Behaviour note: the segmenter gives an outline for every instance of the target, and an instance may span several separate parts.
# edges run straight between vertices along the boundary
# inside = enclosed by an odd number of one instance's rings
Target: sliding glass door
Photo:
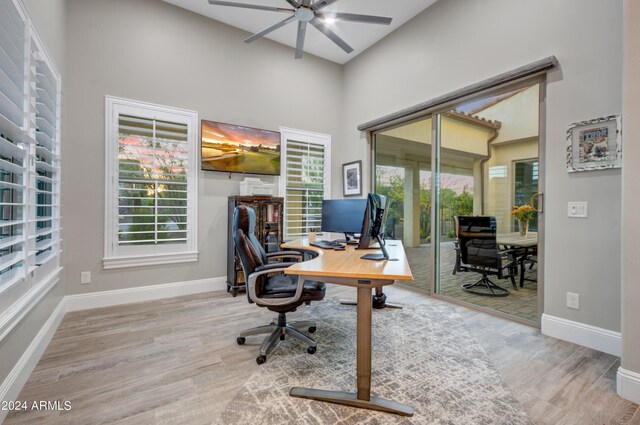
[[[431,191],[432,175],[431,118],[426,118],[378,133],[375,137],[375,192],[387,196],[389,204],[386,227],[386,237],[402,240],[415,278],[408,284],[425,291],[430,291],[430,277],[431,273],[430,260],[431,222]]]
[[[521,223],[512,216],[513,206],[530,205],[539,191],[539,83],[506,92],[460,104],[446,111],[374,133],[375,191],[388,196],[391,203],[387,223],[387,237],[402,240],[414,275],[412,286],[462,302],[497,311],[534,323],[538,321],[537,260],[538,215],[534,213],[528,223],[528,235],[519,237]],[[493,231],[495,251],[489,255],[499,259],[487,266],[465,264],[458,234],[458,217],[487,216]]]

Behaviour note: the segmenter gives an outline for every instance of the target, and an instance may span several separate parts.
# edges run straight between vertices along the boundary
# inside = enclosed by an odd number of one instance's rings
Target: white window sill
[[[112,269],[158,265],[162,265],[178,263],[194,262],[198,261],[198,251],[192,251],[194,252],[171,253],[164,254],[146,255],[115,257],[103,258],[103,269]]]

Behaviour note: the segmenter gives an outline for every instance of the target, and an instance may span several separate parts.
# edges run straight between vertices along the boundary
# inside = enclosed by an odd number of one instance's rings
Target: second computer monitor
[[[367,199],[340,199],[338,200],[323,200],[322,209],[322,219],[321,230],[324,232],[344,233],[346,235],[351,235],[362,232],[363,218],[367,203]]]

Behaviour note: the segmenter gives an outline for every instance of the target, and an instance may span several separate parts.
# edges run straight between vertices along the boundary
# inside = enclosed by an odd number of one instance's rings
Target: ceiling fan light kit
[[[345,21],[386,25],[391,24],[392,18],[348,13],[332,12],[324,13],[322,9],[339,0],[285,0],[293,8],[285,8],[241,3],[226,1],[208,0],[211,5],[226,6],[292,14],[289,17],[245,39],[245,43],[250,43],[290,23],[298,21],[295,55],[296,60],[302,58],[307,25],[308,22],[348,54],[352,52],[353,48],[328,27],[337,21]]]

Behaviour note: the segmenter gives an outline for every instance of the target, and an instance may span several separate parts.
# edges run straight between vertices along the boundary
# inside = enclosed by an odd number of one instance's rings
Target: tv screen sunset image
[[[205,170],[246,173],[280,175],[280,133],[276,132],[235,125],[202,120],[201,133],[202,142],[201,147],[201,168]]]

